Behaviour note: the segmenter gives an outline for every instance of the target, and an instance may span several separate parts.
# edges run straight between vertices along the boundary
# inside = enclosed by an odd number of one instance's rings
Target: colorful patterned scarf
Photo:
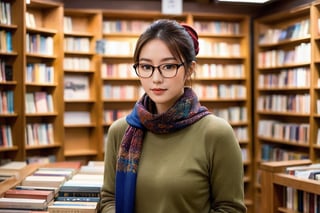
[[[174,106],[169,109],[165,114],[154,114],[155,110],[155,104],[146,94],[137,102],[131,114],[127,116],[127,121],[129,124],[121,143],[118,155],[116,177],[116,213],[133,213],[135,200],[136,181],[139,161],[142,148],[142,144],[145,131],[150,131],[157,134],[163,134],[175,132],[192,124],[209,114],[209,112],[206,107],[200,105],[197,97],[191,88],[186,88],[183,96],[178,100]]]

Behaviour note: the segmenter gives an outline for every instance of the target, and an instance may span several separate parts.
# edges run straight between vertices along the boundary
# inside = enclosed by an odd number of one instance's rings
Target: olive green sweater
[[[246,208],[244,204],[243,181],[243,167],[240,147],[236,139],[231,126],[226,121],[213,115],[210,115],[203,118],[194,124],[182,130],[168,134],[154,134],[150,132],[146,132],[143,144],[143,148],[138,169],[136,192],[135,213],[181,213],[246,212]],[[123,117],[112,124],[109,130],[106,144],[105,163],[105,171],[104,184],[102,188],[101,207],[101,212],[106,213],[115,212],[115,189],[116,157],[118,152],[118,148],[124,133],[128,125]]]

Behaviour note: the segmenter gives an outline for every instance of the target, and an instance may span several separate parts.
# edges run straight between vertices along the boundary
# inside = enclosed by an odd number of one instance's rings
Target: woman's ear
[[[196,73],[195,72],[196,66],[196,62],[194,61],[192,61],[190,65],[189,69],[187,73],[187,76],[186,76],[188,79],[191,78],[192,74]]]

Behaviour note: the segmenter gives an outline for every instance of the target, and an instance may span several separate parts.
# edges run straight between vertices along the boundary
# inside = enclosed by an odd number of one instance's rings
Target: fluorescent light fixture
[[[216,1],[223,2],[227,2],[242,3],[258,3],[260,4],[265,3],[271,0],[218,0]]]

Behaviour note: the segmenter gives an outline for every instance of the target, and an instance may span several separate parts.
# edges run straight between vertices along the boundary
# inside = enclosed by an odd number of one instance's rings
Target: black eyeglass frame
[[[184,62],[183,62],[179,64],[173,63],[167,63],[161,64],[157,66],[149,65],[151,64],[145,64],[147,65],[151,67],[152,67],[152,71],[151,71],[149,76],[148,77],[142,76],[139,74],[137,67],[138,69],[139,63],[134,64],[133,67],[135,71],[136,74],[141,78],[146,78],[144,79],[151,78],[156,68],[159,71],[160,75],[164,78],[172,78],[176,77],[177,74],[180,67],[184,65]],[[165,65],[175,65],[176,67],[176,71],[174,75],[170,77],[167,77],[163,75],[163,71],[161,71],[160,67],[164,66]]]

